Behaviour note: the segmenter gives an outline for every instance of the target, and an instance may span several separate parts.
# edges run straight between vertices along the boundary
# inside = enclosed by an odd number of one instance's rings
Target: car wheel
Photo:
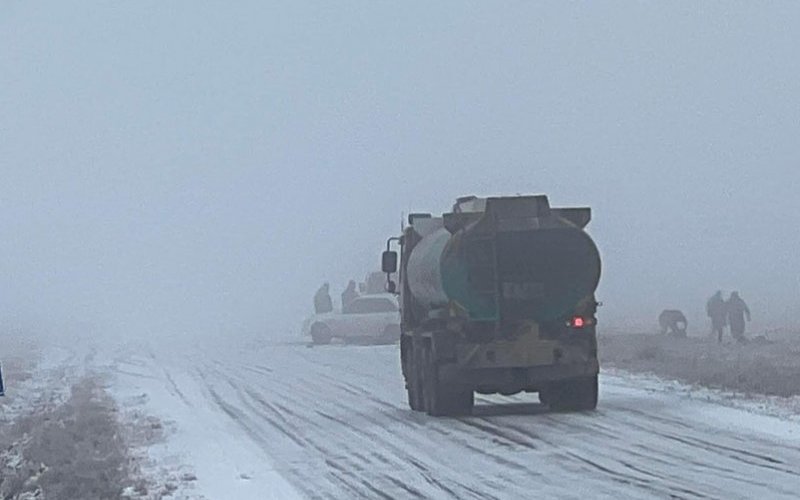
[[[317,323],[312,326],[311,330],[311,334],[312,340],[314,344],[329,344],[332,339],[332,335],[331,331],[329,327],[323,323]]]

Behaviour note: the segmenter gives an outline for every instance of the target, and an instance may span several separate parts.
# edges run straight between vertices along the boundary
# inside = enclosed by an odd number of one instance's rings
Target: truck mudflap
[[[465,368],[453,363],[448,363],[440,366],[439,376],[442,381],[457,387],[474,390],[483,393],[512,393],[524,391],[536,392],[548,383],[585,377],[592,377],[599,374],[599,363],[597,359],[591,359],[580,363],[558,363],[549,365],[509,368]]]
[[[530,334],[521,336],[512,340],[502,340],[486,343],[461,343],[454,346],[455,362],[461,367],[467,369],[512,368],[521,368],[556,365],[568,365],[584,363],[596,358],[596,348],[594,336],[578,337],[567,340],[549,340],[539,338],[538,334]]]

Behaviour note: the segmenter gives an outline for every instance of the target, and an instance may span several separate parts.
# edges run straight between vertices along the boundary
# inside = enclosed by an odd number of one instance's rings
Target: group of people
[[[706,311],[712,323],[712,333],[717,336],[718,343],[722,342],[725,328],[729,326],[732,337],[737,341],[741,343],[745,342],[745,320],[749,322],[752,318],[749,308],[737,291],[732,292],[726,301],[723,297],[721,291],[717,291],[707,302]],[[659,321],[663,334],[670,330],[673,335],[686,337],[687,320],[681,311],[675,310],[665,310],[660,314]],[[319,288],[314,297],[314,309],[316,314],[332,312],[333,308],[329,283],[326,282]],[[341,295],[342,311],[346,312],[349,305],[360,295],[355,280],[350,280],[347,286]]]
[[[330,285],[326,282],[318,289],[314,297],[314,309],[316,314],[328,313],[333,311],[333,303],[330,294]],[[342,311],[345,313],[348,307],[355,299],[359,297],[359,292],[355,280],[350,280],[347,286],[341,295]]]
[[[706,309],[707,314],[711,320],[712,328],[712,334],[716,336],[718,343],[722,342],[725,328],[729,326],[732,337],[739,343],[746,343],[745,332],[745,320],[749,322],[751,317],[749,308],[737,291],[732,292],[726,301],[723,297],[721,291],[717,291],[707,302]],[[668,333],[677,337],[686,337],[688,323],[684,314],[679,310],[668,309],[661,312],[659,316],[659,323],[662,335]]]
[[[729,326],[732,337],[737,341],[741,343],[745,342],[745,319],[749,322],[751,318],[750,310],[737,291],[732,292],[727,300],[724,299],[721,291],[717,291],[708,301],[706,307],[707,314],[711,320],[712,326],[712,331],[716,336],[719,343],[722,343],[725,327]]]

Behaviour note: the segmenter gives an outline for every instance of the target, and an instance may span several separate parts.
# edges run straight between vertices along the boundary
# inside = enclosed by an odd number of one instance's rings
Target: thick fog
[[[372,2],[83,2],[2,0],[0,4],[0,319],[5,322],[103,330],[126,334],[265,332],[283,335],[297,330],[321,281],[330,281],[336,298],[346,282],[376,267],[386,238],[399,232],[403,212],[446,210],[460,194],[547,193],[553,205],[590,205],[594,210],[590,231],[604,255],[600,319],[608,325],[650,325],[665,306],[683,308],[695,327],[711,292],[738,289],[751,306],[756,328],[793,325],[800,310],[800,204],[796,196],[800,185],[800,5],[789,2],[547,2],[417,2],[413,5]]]

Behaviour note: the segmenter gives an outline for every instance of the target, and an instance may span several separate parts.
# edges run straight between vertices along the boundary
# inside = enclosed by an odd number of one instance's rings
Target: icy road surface
[[[800,434],[795,423],[725,407],[657,387],[643,387],[635,378],[607,375],[602,376],[600,409],[593,413],[555,415],[538,404],[535,394],[510,398],[480,397],[474,416],[452,419],[435,419],[408,410],[399,372],[397,347],[307,346],[291,342],[268,342],[244,346],[161,345],[157,348],[120,348],[103,362],[116,376],[117,395],[123,400],[146,392],[148,410],[175,424],[177,431],[161,454],[176,455],[194,467],[198,477],[197,494],[210,498],[467,498],[484,499],[553,498],[797,498],[800,491]]]

